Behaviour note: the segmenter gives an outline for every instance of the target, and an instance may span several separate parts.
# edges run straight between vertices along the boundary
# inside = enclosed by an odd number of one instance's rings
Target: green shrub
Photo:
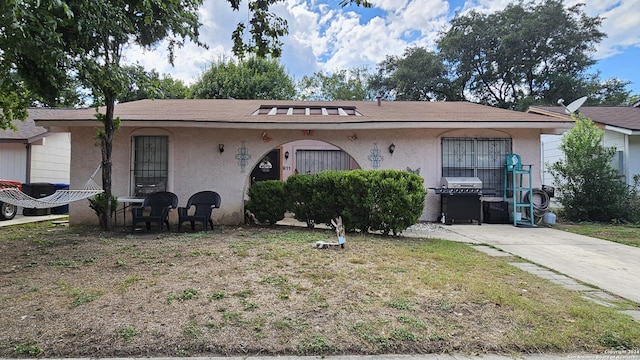
[[[289,177],[285,185],[287,200],[287,208],[295,214],[296,219],[307,222],[311,227],[314,223],[331,224],[331,219],[342,216],[346,231],[380,231],[386,234],[393,233],[394,235],[417,222],[423,210],[426,191],[423,186],[423,178],[410,172],[393,170],[353,170],[351,171],[329,171],[306,175],[296,175]]]
[[[372,192],[373,206],[371,210],[371,230],[377,230],[387,234],[391,232],[395,235],[399,232],[416,223],[422,213],[424,206],[426,191],[423,186],[423,179],[419,176],[415,174],[403,171],[383,170],[375,173],[371,180],[369,191]]]
[[[294,213],[295,219],[307,223],[307,227],[313,227],[317,216],[317,210],[312,201],[317,177],[313,175],[298,175],[289,176],[284,184],[284,190],[286,195],[286,208]]]
[[[92,199],[88,199],[90,208],[92,208],[98,217],[100,218],[102,214],[106,212],[107,204],[106,193],[102,192],[94,196]],[[116,196],[111,196],[111,216],[115,213],[118,207],[118,202]]]
[[[259,181],[252,185],[249,191],[249,200],[246,205],[246,209],[253,213],[257,220],[262,223],[267,222],[271,225],[284,218],[286,210],[286,201],[283,182],[276,180],[267,180],[265,181]]]
[[[590,119],[579,116],[574,118],[575,126],[563,136],[560,148],[566,157],[550,165],[549,171],[553,176],[559,194],[557,198],[564,209],[564,215],[571,221],[598,221],[602,222],[619,221],[628,221],[635,216],[627,210],[636,206],[637,196],[635,189],[631,189],[622,181],[619,172],[610,165],[616,153],[616,148],[603,146],[604,131],[596,126]]]

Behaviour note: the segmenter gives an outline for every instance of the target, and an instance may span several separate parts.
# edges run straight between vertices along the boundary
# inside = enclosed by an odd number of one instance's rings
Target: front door
[[[265,156],[261,160],[256,166],[253,170],[251,174],[251,179],[252,183],[257,181],[272,180],[280,180],[280,149],[274,149]]]

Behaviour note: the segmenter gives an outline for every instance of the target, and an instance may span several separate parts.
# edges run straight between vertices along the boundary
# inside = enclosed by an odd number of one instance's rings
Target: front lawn
[[[106,234],[94,229],[58,226],[46,223],[0,228],[0,263],[2,267],[0,302],[0,357],[122,357],[256,355],[305,355],[411,353],[600,353],[610,349],[640,349],[640,324],[612,309],[586,300],[580,295],[508,265],[521,260],[513,257],[493,258],[464,244],[448,241],[348,234],[345,249],[313,249],[315,241],[334,241],[335,234],[328,230],[281,227],[218,227],[209,232],[130,234],[125,229]],[[638,309],[637,304],[626,303],[626,307]]]
[[[616,242],[632,246],[640,247],[640,225],[617,225],[594,223],[579,223],[575,224],[567,223],[558,223],[553,227],[561,230],[602,239]]]

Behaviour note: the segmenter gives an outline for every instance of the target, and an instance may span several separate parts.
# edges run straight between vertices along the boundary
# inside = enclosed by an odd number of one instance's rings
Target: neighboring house
[[[310,102],[251,100],[143,100],[115,105],[115,115],[120,118],[120,127],[113,137],[112,170],[112,190],[114,195],[121,197],[141,196],[157,190],[168,190],[177,194],[182,207],[193,193],[202,190],[215,190],[222,196],[222,207],[213,213],[218,224],[238,224],[244,222],[244,199],[251,182],[259,177],[284,179],[297,169],[301,173],[314,172],[313,168],[298,169],[330,155],[322,152],[331,151],[336,157],[328,161],[332,166],[348,167],[339,160],[349,156],[348,168],[409,170],[419,173],[424,179],[425,188],[440,188],[442,176],[478,176],[483,182],[483,188],[494,191],[501,200],[504,183],[505,159],[508,153],[519,153],[524,164],[540,164],[540,134],[557,134],[573,126],[572,120],[512,111],[463,102]],[[95,109],[86,109],[73,112],[46,113],[36,119],[37,125],[71,133],[71,188],[81,187],[101,162],[101,150],[96,146],[95,133],[103,125],[95,120]],[[97,218],[85,200],[70,205],[70,223],[97,222]],[[435,221],[440,213],[440,196],[429,190],[422,220]],[[533,187],[541,186],[539,167],[533,166]]]
[[[68,110],[35,109],[29,109],[29,117],[24,121],[15,120],[13,124],[17,127],[17,132],[11,129],[5,130],[0,130],[0,178],[14,180],[26,183],[46,182],[51,183],[70,183],[70,163],[71,141],[69,132],[52,132],[41,126],[36,126],[33,118],[39,118],[53,111],[57,114],[61,114]]]
[[[593,120],[594,124],[604,130],[603,145],[615,148],[617,153],[612,163],[612,167],[618,170],[625,178],[627,184],[632,185],[634,174],[640,174],[640,107],[636,106],[624,107],[601,106],[597,107],[587,106],[580,107],[578,111],[580,115]],[[547,169],[548,165],[563,159],[564,155],[560,149],[561,141],[561,135],[543,135],[541,139],[542,147],[542,169],[543,183],[553,186],[553,178]],[[549,116],[557,119],[570,120],[571,116],[567,113],[563,107],[552,107],[532,106],[526,111],[529,113]]]

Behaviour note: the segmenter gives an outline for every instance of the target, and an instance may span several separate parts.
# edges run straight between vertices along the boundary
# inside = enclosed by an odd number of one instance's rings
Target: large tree
[[[406,49],[402,56],[388,55],[386,59],[377,65],[377,72],[369,80],[369,90],[385,98],[408,101],[455,100],[459,98],[457,94],[462,92],[455,91],[455,86],[448,77],[448,70],[440,55],[421,47],[411,47]]]
[[[292,79],[277,59],[253,57],[237,61],[220,61],[211,65],[191,87],[192,98],[209,99],[225,99],[229,98],[242,99],[250,99],[281,100],[292,99],[295,93],[295,87]]]
[[[111,157],[113,136],[119,122],[114,116],[115,103],[119,95],[124,93],[130,82],[126,69],[121,65],[123,49],[132,43],[150,49],[164,39],[168,45],[169,61],[173,62],[175,51],[187,38],[199,44],[198,29],[200,25],[197,12],[203,0],[157,1],[92,0],[65,1],[54,0],[21,0],[10,2],[3,2],[0,29],[0,48],[2,52],[0,67],[6,75],[1,90],[14,90],[17,95],[1,103],[5,122],[10,119],[5,115],[24,117],[22,112],[27,104],[15,99],[21,89],[27,89],[47,101],[57,101],[63,90],[76,81],[89,92],[94,99],[102,99],[106,112],[96,115],[104,126],[98,135],[101,144],[102,160],[102,185],[105,192],[105,199],[100,217],[101,227],[107,230],[111,228],[112,201],[111,184]]]
[[[346,100],[363,100],[371,98],[367,89],[367,85],[369,74],[366,67],[344,70],[340,70],[330,74],[319,71],[310,76],[304,76],[298,83],[298,98],[305,101],[323,101]]]
[[[124,94],[119,94],[117,99],[119,103],[145,99],[183,99],[189,97],[189,89],[182,81],[174,79],[169,74],[160,75],[156,70],[147,71],[140,65],[131,65],[123,67],[127,76],[129,77],[128,84]]]
[[[459,80],[463,83],[469,99],[490,105],[507,108],[517,108],[519,103],[525,99],[530,102],[541,101],[551,87],[554,80],[563,77],[572,79],[581,77],[588,68],[596,62],[591,55],[595,47],[606,35],[599,30],[603,18],[587,16],[583,10],[583,3],[566,8],[562,0],[546,0],[542,2],[519,2],[508,5],[504,10],[490,14],[484,14],[474,11],[454,17],[450,29],[442,34],[437,43],[440,52],[453,68]],[[565,94],[564,98],[570,98],[572,94]]]

